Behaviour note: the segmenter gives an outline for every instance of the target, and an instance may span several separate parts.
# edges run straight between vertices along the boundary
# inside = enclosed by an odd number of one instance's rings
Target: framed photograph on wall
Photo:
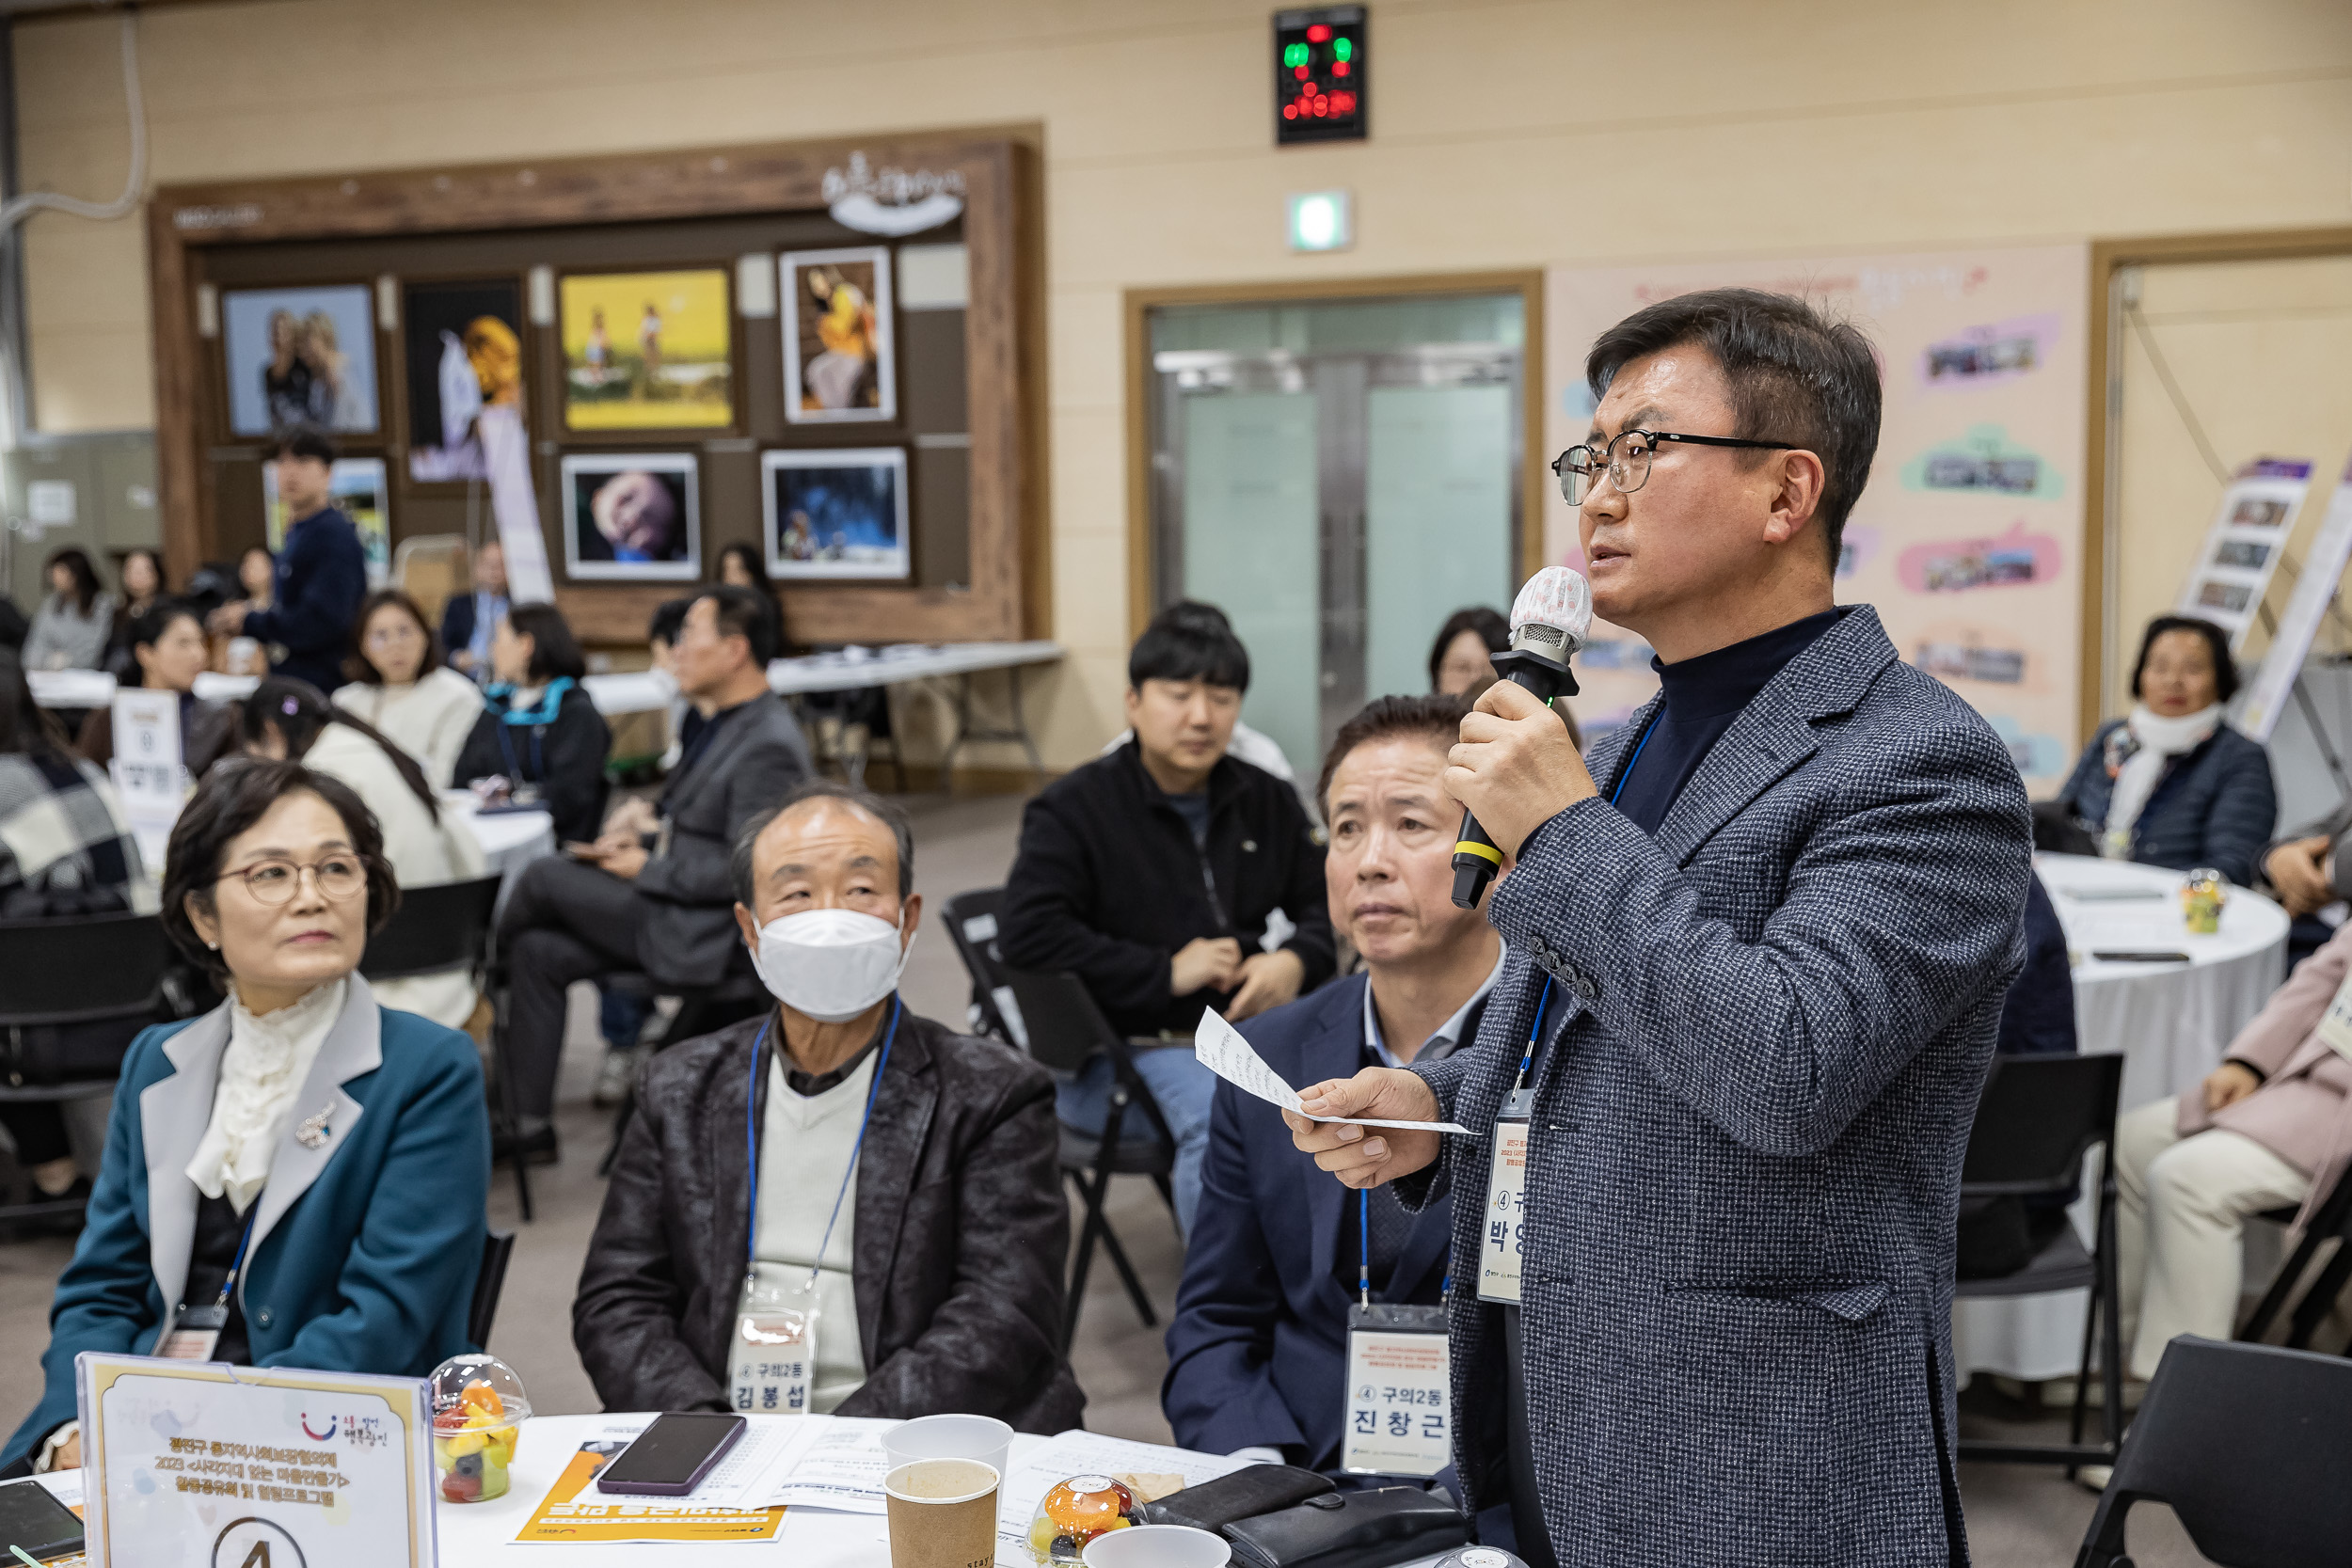
[[[389,578],[391,555],[389,524],[389,486],[386,462],[379,458],[340,458],[330,468],[331,502],[351,519],[362,544],[370,587],[381,588]],[[283,550],[290,520],[277,492],[275,464],[262,464],[266,545],[274,554]]]
[[[488,479],[488,472],[473,423],[483,408],[499,404],[520,408],[522,399],[521,304],[519,282],[513,278],[408,283],[404,291],[403,341],[409,437],[409,478],[419,483]]]
[[[584,432],[732,428],[737,420],[733,401],[732,315],[728,270],[710,268],[675,271],[572,274],[559,279],[559,330],[564,362],[563,425],[566,431]]]
[[[374,434],[380,425],[373,291],[362,284],[224,291],[219,299],[230,434],[254,438],[296,425],[310,425],[345,435]]]
[[[701,575],[696,456],[689,452],[572,453],[562,458],[560,486],[566,573],[577,580],[698,580]]]
[[[761,457],[764,528],[770,577],[787,579],[904,579],[910,577],[908,464],[902,448],[770,451]]]
[[[885,246],[785,252],[779,260],[785,309],[780,311],[786,369],[786,411],[792,423],[887,422],[897,419],[890,254]]]

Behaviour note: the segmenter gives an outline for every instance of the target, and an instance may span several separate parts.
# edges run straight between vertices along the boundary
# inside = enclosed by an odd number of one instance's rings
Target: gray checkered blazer
[[[1594,747],[1589,763],[1604,797],[1565,810],[1530,838],[1489,911],[1512,953],[1473,1049],[1419,1069],[1473,1138],[1448,1137],[1439,1164],[1399,1184],[1409,1205],[1457,1183],[1451,1326],[1458,1469],[1474,1510],[1503,1491],[1502,1314],[1475,1299],[1483,1203],[1491,1129],[1550,978],[1532,1143],[1522,1327],[1536,1470],[1552,1544],[1563,1568],[1665,1564],[1953,1564],[1966,1560],[1953,1467],[1954,1380],[1948,1332],[1958,1175],[2007,985],[2022,962],[2020,925],[2031,863],[2027,799],[2008,752],[1982,719],[1946,688],[1899,660],[1872,608],[1857,606],[1775,676],[1713,747],[1652,839],[1604,800],[1655,705]]]

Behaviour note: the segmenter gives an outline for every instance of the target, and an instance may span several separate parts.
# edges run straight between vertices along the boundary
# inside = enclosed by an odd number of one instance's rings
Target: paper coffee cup
[[[993,1568],[996,1537],[999,1472],[993,1465],[969,1459],[925,1459],[899,1465],[889,1472],[884,1480],[892,1568]]]

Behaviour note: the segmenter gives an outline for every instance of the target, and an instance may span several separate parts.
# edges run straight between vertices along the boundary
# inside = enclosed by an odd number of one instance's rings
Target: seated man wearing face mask
[[[906,816],[864,789],[813,781],[745,825],[731,861],[738,927],[777,1006],[768,1014],[666,1050],[645,1069],[572,1308],[575,1344],[607,1409],[910,1417],[949,1412],[993,1415],[1028,1432],[1054,1433],[1077,1425],[1085,1402],[1059,1346],[1068,1206],[1058,1185],[1053,1082],[1044,1070],[1003,1043],[964,1036],[907,1011],[895,989],[921,916]]]

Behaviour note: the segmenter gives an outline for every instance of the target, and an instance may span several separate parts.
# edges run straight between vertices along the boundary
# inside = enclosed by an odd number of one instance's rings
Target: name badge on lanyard
[[[757,1257],[759,1154],[755,1117],[762,1053],[773,1015],[755,1038],[746,1094],[746,1139],[749,1194],[747,1205],[747,1269],[729,1355],[730,1405],[738,1414],[808,1414],[817,1361],[817,1338],[819,1325],[818,1285],[824,1255],[856,1171],[858,1159],[887,1066],[903,1006],[895,999],[890,1022],[869,1087],[865,1111],[835,1200],[805,1278],[781,1283],[761,1282]]]
[[[2342,1055],[2352,1060],[2352,975],[2348,975],[2330,1003],[2316,1031],[2320,1038]]]
[[[1481,1301],[1516,1305],[1521,1302],[1521,1277],[1525,1241],[1526,1183],[1534,1089],[1521,1086],[1510,1095],[1495,1125],[1485,1209],[1483,1212],[1478,1295]]]
[[[1348,1402],[1341,1467],[1354,1473],[1429,1478],[1451,1462],[1450,1369],[1443,1307],[1360,1304],[1350,1307],[1347,1367]]]
[[[236,1254],[214,1304],[192,1308],[182,1302],[160,1334],[152,1354],[160,1358],[210,1362],[228,1320],[231,1297],[247,1249],[258,1212],[258,1199],[250,1213]]]

